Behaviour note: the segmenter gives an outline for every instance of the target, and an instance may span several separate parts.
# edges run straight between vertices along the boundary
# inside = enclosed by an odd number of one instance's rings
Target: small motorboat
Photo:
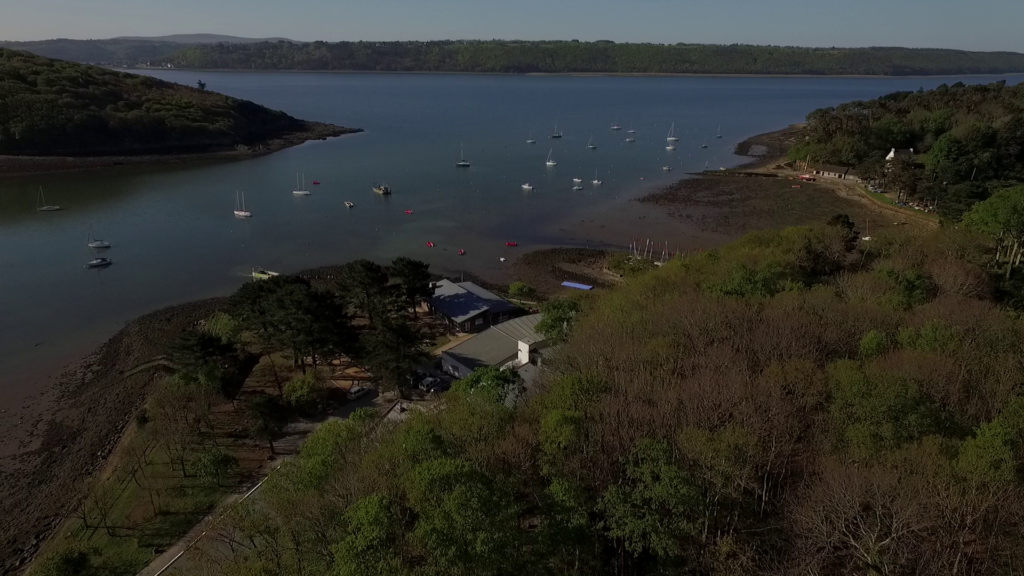
[[[628,143],[633,143],[635,142],[635,138],[631,137],[629,137],[624,141]]]
[[[669,166],[664,166],[663,165],[662,170],[666,172],[672,171],[672,168]]]
[[[573,187],[572,190],[577,191],[585,189],[581,185],[577,185]]]
[[[412,210],[405,210],[405,214],[411,214],[409,215],[413,214],[413,211]]]
[[[702,144],[700,147],[700,148],[705,149],[709,148],[707,144]]]
[[[426,242],[427,246],[432,248],[434,247],[434,243],[430,241]]]
[[[277,272],[269,271],[257,266],[257,267],[252,268],[251,273],[253,280],[267,280],[280,275]]]
[[[577,184],[582,183],[583,180],[580,178],[573,178],[573,182]]]
[[[348,208],[352,208],[356,205],[354,203],[350,201],[347,201],[343,204]]]
[[[669,144],[670,145],[666,146],[666,150],[671,151],[672,151],[676,150],[676,146]]]
[[[383,184],[378,186],[374,185],[373,190],[374,192],[383,195],[390,195],[392,192],[391,188],[386,184]]]
[[[85,268],[101,268],[109,266],[114,262],[108,258],[103,257],[99,257],[92,260],[86,264]]]
[[[522,187],[523,190],[532,191],[534,188],[531,184],[527,183],[525,184],[523,184]]]
[[[513,241],[514,242],[506,242],[506,244],[505,245],[509,247],[514,247],[518,246],[518,243]]]
[[[458,255],[462,256],[466,253],[464,249],[459,249],[458,251]]]
[[[507,260],[503,257],[499,257],[499,261],[501,262],[505,262]]]
[[[317,181],[315,180],[311,182],[313,183],[311,184],[316,185],[320,185],[320,181]]]

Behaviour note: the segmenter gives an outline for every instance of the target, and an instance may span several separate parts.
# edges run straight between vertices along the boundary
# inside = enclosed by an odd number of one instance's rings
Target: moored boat
[[[279,276],[279,273],[267,270],[266,270],[259,266],[252,268],[251,275],[254,280],[268,280],[275,277]]]
[[[101,268],[109,266],[114,262],[108,258],[103,257],[99,257],[92,260],[86,264],[85,268]]]
[[[386,184],[381,184],[380,186],[376,185],[372,188],[374,192],[382,195],[390,195],[392,192],[391,188]]]

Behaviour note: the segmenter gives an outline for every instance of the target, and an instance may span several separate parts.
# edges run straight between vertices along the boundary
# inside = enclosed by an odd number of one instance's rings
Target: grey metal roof
[[[502,365],[514,359],[518,353],[518,342],[522,341],[532,345],[545,340],[533,330],[542,315],[535,314],[496,325],[443,353],[466,368],[472,370],[485,367]]]
[[[521,341],[531,345],[543,341],[544,337],[536,332],[536,326],[542,317],[540,313],[521,317],[498,324],[491,328],[502,333],[517,341]]]
[[[448,280],[442,280],[437,282],[434,295],[431,299],[431,306],[438,310],[445,316],[460,323],[473,318],[487,311],[497,313],[515,310],[516,306],[479,286],[469,282],[455,283]]]

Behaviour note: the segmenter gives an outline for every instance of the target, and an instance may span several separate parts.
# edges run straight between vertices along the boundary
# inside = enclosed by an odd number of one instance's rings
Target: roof
[[[850,167],[846,167],[834,165],[818,165],[813,169],[818,172],[824,172],[845,174],[852,169]]]
[[[518,353],[518,342],[522,341],[531,345],[542,342],[545,338],[534,330],[541,317],[541,313],[515,319],[493,326],[466,341],[442,353],[471,371],[484,367],[499,366],[516,357]]]
[[[430,302],[431,306],[447,317],[457,322],[463,322],[488,311],[495,313],[515,310],[516,306],[479,286],[469,282],[454,283],[448,280],[441,280],[435,284],[435,292]]]

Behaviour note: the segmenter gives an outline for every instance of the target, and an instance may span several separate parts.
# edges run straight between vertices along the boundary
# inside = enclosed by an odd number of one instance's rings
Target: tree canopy
[[[284,113],[250,102],[149,77],[118,72],[99,67],[49,59],[24,52],[0,48],[0,154],[21,155],[125,155],[200,152],[233,148],[238,145],[253,145],[303,130],[307,124]]]
[[[810,48],[775,46],[626,43],[562,41],[492,41],[373,42],[316,42],[301,44],[286,42],[202,45],[192,46],[162,60],[177,67],[211,69],[247,69],[483,72],[520,73],[605,72],[610,73],[656,73],[916,75],[939,74],[992,74],[1024,71],[1024,55],[1013,53],[986,53],[936,49],[878,48]]]

